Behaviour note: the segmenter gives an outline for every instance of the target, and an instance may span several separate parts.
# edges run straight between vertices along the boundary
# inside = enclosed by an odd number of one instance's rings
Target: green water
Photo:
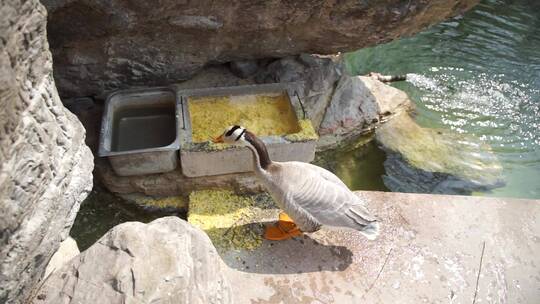
[[[385,172],[384,166],[385,156],[384,152],[378,148],[373,140],[366,138],[361,138],[356,142],[351,144],[343,148],[321,153],[317,153],[314,164],[325,168],[335,173],[349,188],[357,190],[390,191],[384,184],[382,177]]]
[[[346,62],[351,73],[361,75],[374,71],[386,74],[408,74],[408,82],[394,83],[396,87],[406,91],[417,105],[417,120],[422,126],[451,129],[456,132],[474,135],[481,141],[490,144],[504,167],[505,186],[480,195],[503,196],[540,199],[540,1],[532,0],[501,1],[488,0],[481,3],[463,16],[457,17],[437,25],[419,34],[383,45],[346,54]],[[353,175],[359,167],[356,163],[350,166],[350,172],[335,170],[341,178]],[[354,189],[364,189],[365,185],[349,183]],[[373,170],[369,167],[363,170]]]

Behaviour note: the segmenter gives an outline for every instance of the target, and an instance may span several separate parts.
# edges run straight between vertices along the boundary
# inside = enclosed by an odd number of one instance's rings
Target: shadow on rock
[[[239,271],[252,273],[271,274],[283,274],[304,273],[326,271],[343,271],[351,265],[353,253],[347,248],[343,246],[328,245],[318,242],[307,234],[285,241],[273,241],[263,240],[261,245],[255,250],[218,250],[225,263],[230,267]]]

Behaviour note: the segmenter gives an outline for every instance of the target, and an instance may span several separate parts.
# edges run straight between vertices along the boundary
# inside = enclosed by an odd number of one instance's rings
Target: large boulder
[[[81,202],[92,187],[93,156],[84,144],[84,130],[76,117],[64,108],[58,96],[52,74],[52,60],[46,37],[46,9],[37,1],[8,0],[0,2],[0,214],[0,303],[21,303],[27,298],[32,288],[42,275],[50,258],[57,249],[61,241],[67,237]]]
[[[319,128],[320,139],[318,145],[318,149],[325,149],[334,147],[342,141],[372,131],[377,126],[385,122],[394,115],[411,109],[413,105],[405,92],[385,84],[372,77],[364,76],[352,76],[344,75],[340,79],[332,95],[330,104],[326,110],[321,124]]]
[[[75,96],[96,95],[120,87],[163,84],[188,79],[208,63],[221,63],[244,59],[283,57],[303,53],[333,54],[382,43],[420,31],[430,25],[462,12],[476,4],[479,0],[416,0],[406,1],[398,0],[366,1],[348,0],[337,2],[318,0],[296,1],[274,0],[221,0],[213,1],[161,0],[157,2],[140,0],[117,0],[105,1],[83,0],[42,0],[49,11],[49,35],[55,61],[55,74],[62,96]]]
[[[310,119],[315,129],[318,129],[321,123],[325,112],[332,99],[332,95],[340,78],[344,73],[344,67],[341,56],[324,56],[308,54],[301,54],[297,56],[290,56],[271,62],[254,77],[257,83],[263,83],[284,82],[286,83],[297,82],[302,89],[297,92],[305,111],[306,117]]]
[[[146,224],[138,222],[128,222],[114,227],[97,242],[88,249],[52,274],[36,294],[33,303],[111,303],[231,303],[232,294],[228,281],[224,274],[224,265],[209,239],[204,233],[177,217],[165,217]]]
[[[384,163],[385,171],[383,178],[384,184],[391,190],[395,192],[435,193],[470,195],[474,191],[487,191],[504,185],[501,165],[489,146],[472,136],[468,136],[448,130],[442,130],[420,127],[406,112],[378,128],[375,137],[377,142],[386,153],[386,159]]]
[[[63,241],[61,242],[59,247],[50,260],[47,266],[44,274],[44,278],[46,278],[55,271],[61,268],[62,266],[80,253],[77,243],[72,237],[68,237]]]

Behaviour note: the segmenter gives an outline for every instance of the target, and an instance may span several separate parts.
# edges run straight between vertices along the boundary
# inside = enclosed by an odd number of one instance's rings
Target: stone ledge
[[[382,220],[381,236],[376,241],[369,241],[354,232],[340,232],[325,230],[284,242],[265,242],[255,251],[231,251],[220,254],[229,266],[228,276],[232,286],[247,286],[234,294],[236,303],[308,303],[320,301],[326,303],[472,303],[476,291],[476,303],[534,303],[540,296],[539,284],[540,246],[540,223],[536,217],[540,210],[540,200],[535,200],[374,192],[356,192],[369,202],[369,206]],[[478,277],[479,266],[482,254],[482,270]]]

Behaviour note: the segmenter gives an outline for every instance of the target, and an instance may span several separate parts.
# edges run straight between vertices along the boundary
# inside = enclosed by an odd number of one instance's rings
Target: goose
[[[279,213],[279,220],[276,225],[266,227],[264,237],[269,240],[286,240],[300,235],[305,232],[309,233],[319,230],[323,225],[328,227],[352,229],[358,231],[371,240],[377,237],[379,230],[379,224],[377,218],[370,213],[361,198],[356,195],[335,175],[326,169],[307,163],[295,161],[281,162],[271,161],[265,144],[253,133],[238,125],[228,127],[220,136],[213,139],[213,143],[221,143],[245,146],[253,153],[253,165],[256,176],[283,212]]]

